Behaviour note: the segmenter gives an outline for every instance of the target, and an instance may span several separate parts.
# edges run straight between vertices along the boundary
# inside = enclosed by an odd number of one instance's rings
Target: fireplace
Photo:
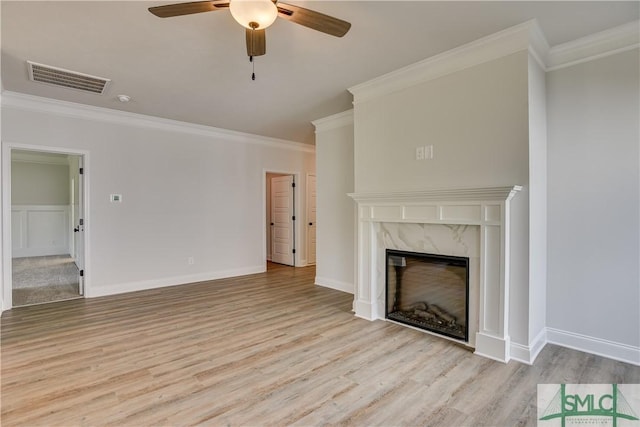
[[[469,336],[469,258],[463,257],[412,252],[386,249],[386,296],[385,311],[387,319],[466,342]]]
[[[386,249],[469,257],[469,289],[466,345],[475,349],[475,353],[496,360],[507,362],[511,357],[511,344],[509,334],[509,317],[511,266],[511,224],[510,201],[523,188],[519,186],[501,187],[434,189],[411,191],[349,194],[358,204],[357,273],[353,307],[356,316],[370,320],[381,319],[391,320],[385,314],[385,306],[388,300],[385,285]]]

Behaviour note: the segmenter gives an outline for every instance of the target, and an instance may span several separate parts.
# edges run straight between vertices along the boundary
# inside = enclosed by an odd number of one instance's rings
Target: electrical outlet
[[[195,261],[193,257],[189,257],[187,261],[188,263],[188,265],[194,265],[195,263]]]
[[[424,160],[425,158],[425,147],[421,146],[420,147],[416,147],[416,160]]]

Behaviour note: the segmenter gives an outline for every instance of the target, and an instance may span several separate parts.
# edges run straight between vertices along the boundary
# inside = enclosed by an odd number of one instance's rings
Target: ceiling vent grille
[[[27,60],[29,77],[32,81],[44,83],[61,87],[69,88],[91,93],[100,94],[104,94],[107,84],[112,80],[89,75],[68,70],[37,63]]]

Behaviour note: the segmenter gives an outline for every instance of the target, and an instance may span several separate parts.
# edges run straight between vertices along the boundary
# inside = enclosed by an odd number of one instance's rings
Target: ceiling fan
[[[214,0],[210,1],[199,1],[152,7],[148,9],[154,15],[163,18],[214,11],[229,9],[235,20],[246,28],[246,41],[247,53],[250,58],[266,54],[266,42],[265,29],[273,23],[278,16],[287,20],[330,35],[341,37],[345,35],[351,27],[350,23],[309,9],[284,3],[274,0]]]

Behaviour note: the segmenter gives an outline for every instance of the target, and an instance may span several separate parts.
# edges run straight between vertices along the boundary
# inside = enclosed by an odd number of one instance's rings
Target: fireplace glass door
[[[468,309],[469,281],[468,274],[469,258],[410,252],[386,249],[386,318],[398,322],[464,341],[468,342]]]

